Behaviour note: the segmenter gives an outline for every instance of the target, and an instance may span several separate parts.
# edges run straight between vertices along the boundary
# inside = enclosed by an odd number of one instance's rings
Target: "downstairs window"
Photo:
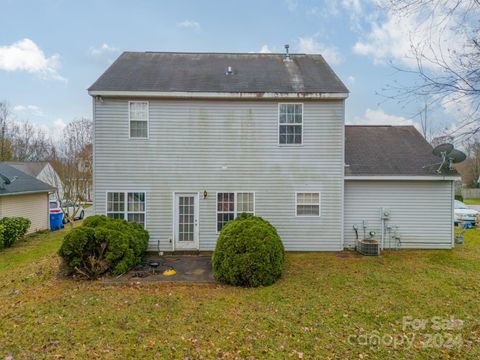
[[[146,196],[145,192],[107,192],[107,210],[106,215],[111,218],[118,219],[124,219],[130,222],[136,222],[142,224],[145,228],[146,210]]]
[[[297,192],[296,195],[296,217],[316,216],[320,216],[320,192]]]
[[[254,214],[255,212],[254,208],[255,202],[255,194],[251,192],[228,192],[230,193],[225,192],[221,193],[217,193],[217,232],[220,232],[224,225],[229,221],[235,219],[238,214],[244,213]]]

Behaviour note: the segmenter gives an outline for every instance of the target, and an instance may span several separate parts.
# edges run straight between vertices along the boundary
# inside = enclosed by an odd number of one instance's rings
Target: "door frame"
[[[199,233],[200,223],[199,204],[200,194],[199,192],[191,191],[174,191],[172,194],[172,204],[173,208],[172,215],[172,250],[174,251],[178,250],[182,251],[199,250],[199,239],[200,231]],[[194,220],[196,217],[196,225],[194,228],[194,238],[193,247],[189,248],[185,248],[177,247],[177,241],[176,237],[177,235],[177,229],[178,221],[177,223],[178,213],[178,206],[177,197],[182,195],[190,195],[194,196],[195,201],[194,212]]]

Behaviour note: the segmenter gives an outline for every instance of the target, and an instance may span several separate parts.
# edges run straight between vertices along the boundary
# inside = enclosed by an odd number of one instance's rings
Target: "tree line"
[[[81,203],[89,199],[92,186],[92,168],[93,164],[92,153],[92,137],[93,125],[90,119],[82,118],[71,121],[58,136],[54,137],[29,121],[16,121],[10,106],[6,101],[0,101],[0,161],[14,161],[25,162],[48,161],[55,170],[59,177],[52,176],[51,182],[57,189],[57,199]]]

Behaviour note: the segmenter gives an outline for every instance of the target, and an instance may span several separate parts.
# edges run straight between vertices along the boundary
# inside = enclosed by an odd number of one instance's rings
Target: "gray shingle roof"
[[[3,162],[0,162],[0,174],[1,174],[7,177],[11,180],[17,175],[17,179],[10,184],[5,186],[5,189],[0,189],[0,196],[34,192],[47,192],[55,190],[49,185]]]
[[[93,91],[145,91],[168,92],[207,92],[256,93],[260,92],[277,93],[345,93],[349,91],[326,62],[321,55],[299,54],[290,54],[291,61],[284,61],[284,54],[262,54],[214,53],[176,53],[154,52],[124,52],[88,90]],[[233,71],[233,75],[226,75],[226,71],[230,65]]]
[[[425,167],[439,162],[440,159],[432,154],[432,147],[413,126],[346,126],[345,127],[345,161],[346,165],[345,176],[422,176],[437,175],[435,171],[436,167]],[[457,175],[456,171],[452,171],[447,175]]]
[[[9,161],[4,163],[10,165],[23,172],[34,177],[37,177],[44,168],[48,163],[49,162],[11,162]]]

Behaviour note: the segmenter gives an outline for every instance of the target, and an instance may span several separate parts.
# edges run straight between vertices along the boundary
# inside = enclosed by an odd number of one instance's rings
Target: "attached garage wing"
[[[367,221],[368,231],[375,231],[379,240],[381,235],[381,208],[389,208],[391,212],[390,218],[385,225],[397,226],[401,239],[400,248],[440,248],[447,249],[453,247],[453,200],[454,192],[453,181],[401,181],[377,180],[373,181],[363,180],[349,180],[345,182],[344,247],[351,247],[355,245],[356,234],[352,226],[357,225],[359,229],[359,237],[363,237],[362,221]],[[396,247],[386,235],[385,240],[385,248]]]

